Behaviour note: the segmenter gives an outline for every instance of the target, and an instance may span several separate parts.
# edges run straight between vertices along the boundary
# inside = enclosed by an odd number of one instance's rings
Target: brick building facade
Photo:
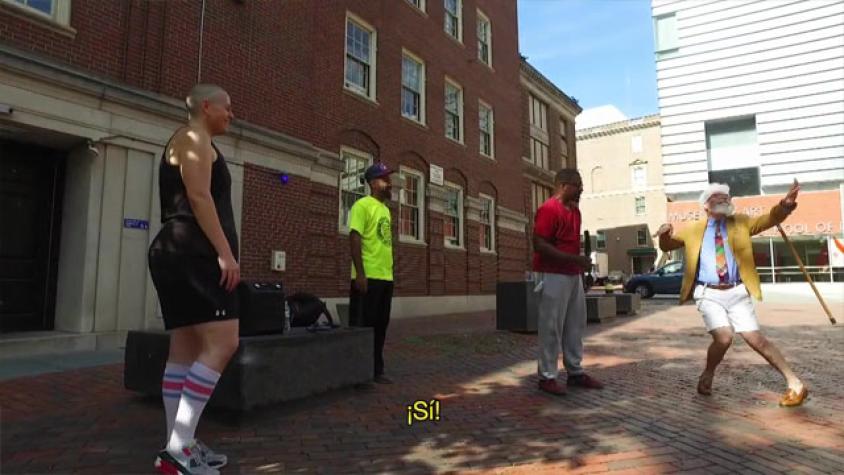
[[[522,134],[526,97],[519,86],[525,67],[518,53],[516,3],[487,0],[347,0],[256,2],[234,0],[109,2],[78,0],[31,3],[0,0],[0,112],[0,143],[16,144],[16,155],[0,158],[23,168],[37,161],[52,171],[55,186],[46,220],[55,223],[45,242],[22,253],[47,262],[47,274],[32,278],[23,291],[51,304],[18,309],[40,323],[21,324],[27,316],[5,329],[46,329],[95,335],[69,344],[84,347],[108,343],[129,329],[160,326],[155,295],[146,273],[145,251],[158,229],[157,162],[167,138],[184,118],[180,99],[197,80],[220,84],[230,93],[237,118],[229,134],[217,141],[233,173],[233,197],[241,240],[241,267],[246,280],[283,280],[290,290],[305,290],[339,303],[348,292],[349,257],[345,215],[349,205],[364,192],[357,180],[365,165],[379,160],[395,168],[393,209],[397,271],[395,316],[492,308],[496,281],[522,278],[529,249],[524,229],[532,213],[524,188],[527,165]],[[277,273],[269,267],[273,250],[286,252],[286,270]],[[40,197],[47,185],[31,182],[27,192]]]

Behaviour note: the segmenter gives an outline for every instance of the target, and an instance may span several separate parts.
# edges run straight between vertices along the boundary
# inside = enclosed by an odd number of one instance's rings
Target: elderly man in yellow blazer
[[[799,185],[796,180],[786,197],[766,215],[753,218],[735,212],[727,185],[713,183],[701,196],[700,201],[707,214],[707,219],[695,222],[675,235],[670,224],[663,225],[658,231],[660,248],[664,251],[685,248],[685,270],[681,290],[680,304],[693,298],[713,340],[708,350],[706,367],[699,379],[697,390],[701,394],[710,396],[715,371],[732,342],[734,333],[739,333],[749,345],[783,375],[788,387],[780,402],[783,407],[801,405],[809,393],[807,387],[793,372],[778,349],[760,331],[751,296],[761,301],[760,281],[754,262],[751,237],[783,222],[796,207]]]

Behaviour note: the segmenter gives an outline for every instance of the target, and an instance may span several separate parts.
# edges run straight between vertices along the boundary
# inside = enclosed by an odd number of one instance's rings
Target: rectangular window
[[[559,120],[560,144],[561,155],[562,157],[561,162],[564,167],[568,168],[568,157],[569,153],[568,148],[568,139],[567,135],[568,123],[564,117],[560,117]]]
[[[655,40],[657,53],[670,51],[678,49],[678,36],[676,14],[671,12],[671,14],[655,17],[654,22]]]
[[[530,216],[534,216],[539,207],[543,204],[550,198],[552,194],[552,190],[551,188],[538,183],[532,183],[532,200],[533,212]]]
[[[424,104],[425,70],[424,63],[409,52],[405,51],[402,58],[402,84],[401,99],[402,115],[405,117],[420,123],[425,123]]]
[[[481,251],[490,252],[495,252],[495,203],[493,198],[485,195],[479,195],[481,207],[480,212],[480,247]]]
[[[531,137],[530,141],[531,145],[531,162],[538,167],[548,170],[549,169],[548,152],[548,145],[540,141],[539,139]]]
[[[530,101],[529,107],[530,111],[530,125],[544,131],[547,131],[547,105],[543,102],[532,95],[529,95]]]
[[[605,250],[606,248],[606,232],[604,231],[597,231],[596,236],[596,248],[599,250]]]
[[[443,231],[444,229],[444,244],[448,247],[463,248],[463,192],[462,188],[454,184],[446,183],[445,188],[445,217]]]
[[[477,12],[478,17],[477,22],[478,52],[478,57],[480,61],[489,66],[492,66],[492,33],[490,19],[479,10]]]
[[[632,188],[635,190],[641,190],[646,188],[647,184],[647,168],[643,165],[638,165],[631,168],[631,176]]]
[[[421,11],[425,12],[425,0],[407,0],[408,2]]]
[[[462,0],[444,0],[445,13],[444,18],[444,26],[445,32],[462,43]]]
[[[463,90],[459,85],[446,79],[445,88],[445,133],[446,137],[461,143],[463,142],[462,132],[463,128]]]
[[[480,153],[483,155],[491,158],[494,157],[494,120],[493,111],[491,107],[481,101],[479,103],[479,118],[480,140]]]
[[[710,183],[723,183],[729,185],[731,196],[735,197],[742,196],[753,196],[760,195],[760,175],[758,166],[752,168],[748,168],[714,171],[710,171],[708,175]]]
[[[747,196],[760,194],[760,186],[759,171],[760,157],[758,147],[755,116],[729,120],[705,122],[706,141],[710,182],[718,182],[730,185],[732,196]]]
[[[637,231],[637,245],[642,246],[644,246],[648,244],[647,237],[647,233],[644,229],[640,229],[638,230]]]
[[[25,11],[53,21],[65,26],[69,26],[70,22],[70,18],[71,0],[0,0],[0,3],[4,3],[13,5]]]
[[[347,89],[375,101],[375,69],[376,47],[376,31],[349,13],[346,24],[346,38],[345,85]]]
[[[635,214],[638,216],[642,216],[646,214],[646,200],[644,196],[637,196],[635,199]]]
[[[549,140],[547,117],[547,105],[531,94],[529,100],[530,130],[530,160],[535,166],[548,170],[550,166],[548,158]]]
[[[640,135],[636,135],[631,138],[631,147],[632,153],[637,154],[642,153],[642,136]]]
[[[349,211],[354,203],[368,193],[368,186],[363,180],[364,172],[372,163],[372,155],[345,147],[341,149],[341,156],[344,163],[344,168],[340,175],[340,228],[344,230],[348,230],[349,218]]]
[[[421,242],[423,240],[424,192],[422,187],[423,185],[423,174],[412,170],[401,169],[401,183],[399,209],[399,233],[400,239]]]

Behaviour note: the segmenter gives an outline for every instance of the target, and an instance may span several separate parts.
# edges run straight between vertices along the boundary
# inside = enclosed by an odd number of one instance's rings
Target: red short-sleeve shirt
[[[565,206],[557,199],[552,197],[548,200],[537,210],[534,227],[534,234],[546,239],[559,250],[567,254],[580,255],[581,214],[578,208],[570,209]],[[562,264],[542,256],[538,252],[534,252],[533,263],[534,271],[570,275],[577,275],[583,272],[576,264]]]

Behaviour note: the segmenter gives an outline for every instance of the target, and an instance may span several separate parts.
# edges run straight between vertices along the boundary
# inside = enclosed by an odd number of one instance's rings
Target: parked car
[[[614,285],[623,285],[625,276],[623,272],[619,271],[610,271],[607,279],[607,283]]]
[[[671,262],[651,273],[635,275],[629,279],[625,285],[625,292],[631,293],[636,292],[643,298],[650,298],[657,294],[680,294],[684,268],[683,262]]]

